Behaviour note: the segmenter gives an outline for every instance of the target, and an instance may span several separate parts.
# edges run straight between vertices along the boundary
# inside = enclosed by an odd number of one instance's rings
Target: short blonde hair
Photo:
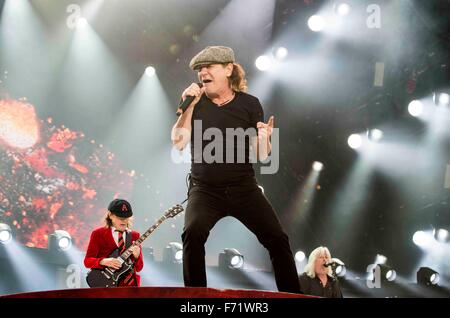
[[[315,270],[315,262],[318,257],[324,255],[328,256],[331,261],[331,255],[329,249],[326,247],[320,246],[313,250],[309,256],[307,265],[305,267],[305,273],[310,277],[314,279],[316,275]],[[333,275],[331,265],[330,267],[328,267],[327,273],[328,277]]]

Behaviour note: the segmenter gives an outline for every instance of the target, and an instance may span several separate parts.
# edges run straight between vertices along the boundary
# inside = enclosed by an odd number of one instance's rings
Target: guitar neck
[[[142,244],[143,241],[148,238],[148,236],[160,226],[163,221],[167,219],[168,218],[164,215],[144,233],[135,241],[135,245],[139,245]],[[131,255],[132,254],[131,249],[132,246],[130,246],[126,251],[121,254],[121,258],[125,260],[129,258]]]

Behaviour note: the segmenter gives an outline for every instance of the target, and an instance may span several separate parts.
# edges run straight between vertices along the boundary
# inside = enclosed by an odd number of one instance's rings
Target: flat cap
[[[197,55],[192,58],[189,65],[191,69],[195,70],[202,65],[213,64],[220,63],[218,64],[229,63],[235,63],[235,58],[233,50],[231,48],[223,46],[208,46],[197,54]]]

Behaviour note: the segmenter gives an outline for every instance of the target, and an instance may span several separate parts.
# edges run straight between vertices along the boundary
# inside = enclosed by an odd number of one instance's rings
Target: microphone
[[[195,98],[195,96],[193,96],[187,95],[185,99],[180,106],[179,106],[177,111],[176,114],[178,116],[182,115],[193,101]],[[203,83],[197,83],[197,85],[201,88],[203,87]]]
[[[322,266],[327,267],[328,267],[336,265],[337,263],[333,261],[334,262],[327,263]]]

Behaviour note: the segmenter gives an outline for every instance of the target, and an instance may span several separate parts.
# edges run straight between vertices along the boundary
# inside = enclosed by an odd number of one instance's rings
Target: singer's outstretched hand
[[[271,152],[271,148],[270,137],[272,133],[274,125],[274,116],[271,116],[267,124],[263,122],[259,122],[257,123],[258,135],[258,158],[263,161],[264,161]]]
[[[269,119],[267,124],[260,122],[257,123],[258,135],[260,139],[264,140],[269,137],[271,136],[274,126],[274,116],[271,116]]]

